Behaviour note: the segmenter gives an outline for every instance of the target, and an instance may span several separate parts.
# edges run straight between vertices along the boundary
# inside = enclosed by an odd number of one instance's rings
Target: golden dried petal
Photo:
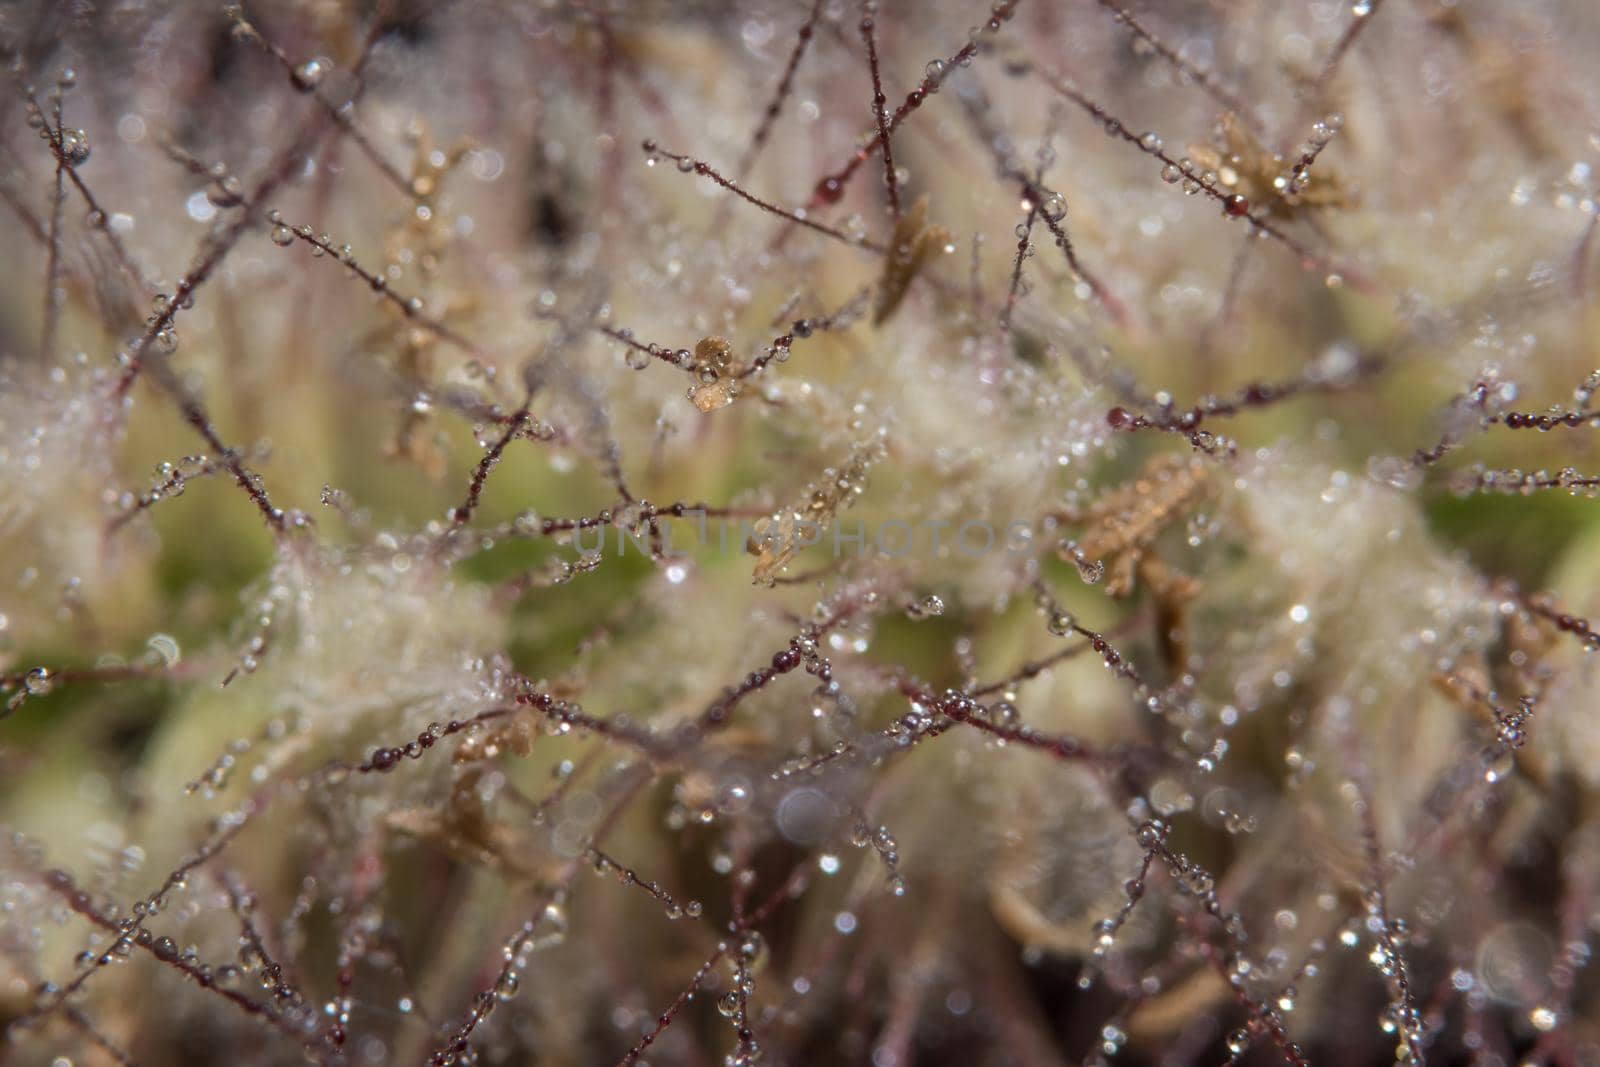
[[[697,364],[722,372],[731,366],[733,358],[733,348],[728,340],[719,336],[708,336],[700,340],[695,346],[695,356]]]
[[[874,312],[874,325],[881,324],[894,312],[902,301],[911,283],[933,255],[949,242],[951,235],[945,227],[926,224],[928,200],[924,195],[918,199],[896,224],[885,261]]]
[[[799,517],[790,511],[781,515],[762,519],[755,523],[746,545],[747,552],[757,557],[752,580],[769,586],[793,557],[798,549],[797,536],[800,531]],[[825,514],[819,513],[810,522],[819,529],[831,519],[831,510]]]
[[[847,509],[864,488],[868,468],[884,455],[881,443],[871,442],[856,447],[840,468],[828,468],[798,496],[804,503],[755,522],[745,550],[758,557],[753,576],[754,582],[770,585],[799,549],[818,540],[840,511]]]
[[[691,388],[689,397],[700,412],[707,413],[729,405],[734,398],[734,384],[730,380],[699,384]]]

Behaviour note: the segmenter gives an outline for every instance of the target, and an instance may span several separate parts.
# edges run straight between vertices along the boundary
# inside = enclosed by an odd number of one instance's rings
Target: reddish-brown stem
[[[288,980],[283,967],[269,950],[256,926],[252,913],[254,906],[254,896],[236,876],[224,875],[223,880],[230,906],[239,922],[241,943],[247,946],[260,963],[263,986],[270,989],[276,999],[283,1005],[297,1007],[304,1003],[304,998]]]
[[[241,992],[218,985],[209,973],[179,954],[175,948],[167,948],[171,939],[153,939],[149,941],[129,935],[124,926],[106,917],[94,905],[89,895],[76,887],[69,875],[58,869],[44,874],[45,884],[66,902],[70,909],[100,929],[116,936],[119,944],[126,943],[143,950],[163,964],[183,974],[187,979],[203,988],[216,993],[249,1015],[272,1026],[303,1045],[309,1044],[291,1022],[267,1005],[246,996]]]
[[[655,1026],[649,1031],[617,1061],[616,1067],[630,1067],[637,1062],[673,1022],[694,995],[709,974],[731,950],[730,944],[725,941],[719,943],[715,950],[701,965],[689,981],[657,1019]]]
[[[883,158],[886,190],[891,216],[896,220],[902,215],[886,109],[887,99],[882,89],[881,73],[876,41],[876,20],[872,13],[875,7],[873,0],[862,0],[862,17],[858,27],[866,47],[873,92],[872,103],[878,131],[878,141]]]
[[[58,287],[62,213],[64,200],[64,179],[66,156],[57,151],[49,220],[43,295],[42,324],[39,353],[41,363],[48,365],[53,357],[61,304]],[[59,147],[63,135],[62,114],[62,99],[59,89],[55,95],[53,148]]]
[[[636,887],[650,896],[664,907],[670,917],[676,919],[685,916],[698,919],[702,914],[699,902],[693,901],[682,903],[655,881],[643,878],[634,870],[598,848],[590,847],[584,854],[599,874],[609,872],[615,875],[622,885]]]
[[[163,389],[176,400],[183,418],[220,458],[222,463],[274,531],[282,535],[288,528],[284,513],[272,504],[259,476],[245,466],[236,451],[223,442],[199,402],[188,394],[166,363],[151,364],[151,375]]]
[[[1096,275],[1083,266],[1061,221],[1044,212],[1041,217],[1067,262],[1070,270],[1087,284],[1097,300],[1119,325],[1126,327],[1130,320],[1125,308]],[[1023,189],[1030,201],[1037,204],[1047,193],[1032,183],[1024,180]]]
[[[430,1067],[443,1067],[470,1047],[471,1036],[488,1016],[496,1001],[495,990],[503,986],[508,975],[513,975],[519,951],[530,943],[541,921],[548,917],[548,908],[562,899],[579,868],[580,859],[576,857],[564,866],[554,885],[539,894],[532,915],[503,944],[504,962],[496,973],[493,983],[474,997],[473,1005],[462,1022],[429,1057]],[[618,784],[616,798],[590,837],[589,844],[592,848],[606,836],[640,790],[649,780],[649,775],[635,768],[631,776]]]
[[[141,294],[148,294],[152,288],[136,268],[117,234],[110,228],[108,215],[78,173],[76,167],[67,154],[59,121],[54,128],[48,122],[31,91],[25,91],[29,109],[38,116],[49,147],[56,161],[58,170],[72,185],[88,208],[87,220],[90,228],[102,234],[119,266]],[[44,225],[33,220],[42,239],[49,239]],[[31,219],[31,214],[23,214],[24,219]]]
[[[1315,252],[1268,220],[1259,212],[1251,213],[1246,202],[1243,211],[1238,210],[1240,200],[1237,195],[1208,180],[1191,164],[1186,168],[1160,147],[1145,142],[1119,119],[1057,75],[1041,71],[1039,76],[1053,90],[1076,105],[1100,123],[1107,134],[1129,144],[1166,165],[1185,172],[1185,176],[1201,192],[1223,206],[1229,218],[1246,218],[1249,224],[1285,246],[1299,257],[1303,267],[1327,270],[1333,266],[1325,257]],[[1340,271],[1341,276],[1349,278],[1348,272]]]
[[[113,1042],[79,1009],[71,1004],[62,1009],[64,1017],[77,1029],[114,1061],[124,1067],[137,1067],[136,1063],[127,1052]]]
[[[146,920],[191,873],[220,853],[237,835],[249,821],[247,814],[227,822],[219,832],[170,872],[156,891],[140,901],[133,919],[118,923],[105,919],[94,906],[88,895],[77,888],[67,872],[60,870],[48,871],[44,876],[46,884],[65,899],[74,910],[117,935],[117,944],[141,945],[138,932],[144,930]],[[68,1002],[90,979],[110,964],[116,956],[114,947],[90,960],[70,981],[51,996],[43,997],[24,1013],[8,1021],[5,1029],[29,1024],[45,1017]],[[262,1007],[265,1016],[276,1019],[276,1015]],[[259,803],[252,803],[254,809],[259,810]],[[225,996],[232,991],[220,990]]]
[[[692,372],[692,363],[678,354],[688,350],[672,350],[652,342],[648,343],[637,341],[632,330],[626,327],[616,327],[598,323],[594,328],[599,332],[635,350],[675,368],[688,372]]]
[[[749,172],[765,147],[774,126],[791,92],[796,71],[814,35],[816,25],[822,9],[822,0],[813,0],[810,12],[798,32],[795,44],[788,58],[782,76],[744,155],[734,172],[736,179],[742,180]]]
[[[766,212],[823,234],[848,245],[882,254],[886,251],[883,246],[864,238],[855,238],[836,228],[810,218],[805,208],[790,211],[751,193],[704,162],[661,148],[653,141],[646,140],[641,146],[647,157],[658,157],[671,160],[679,165],[679,169],[705,177],[744,200]]]
[[[1367,865],[1366,883],[1363,888],[1368,902],[1369,930],[1376,919],[1375,936],[1382,954],[1381,961],[1398,1015],[1399,1040],[1409,1053],[1408,1061],[1426,1067],[1425,1048],[1422,1038],[1422,1023],[1414,1003],[1410,970],[1407,959],[1395,934],[1395,926],[1389,910],[1385,865],[1383,860],[1377,820],[1369,785],[1361,772],[1352,775],[1359,793],[1358,814]]]
[[[1104,763],[1111,758],[1087,743],[1071,736],[1042,733],[1028,726],[993,721],[986,710],[968,694],[953,689],[939,695],[906,678],[899,684],[902,694],[920,706],[1001,740],[1044,752],[1059,760]]]
[[[1521,598],[1523,606],[1531,613],[1551,623],[1559,630],[1575,637],[1590,650],[1600,650],[1600,629],[1583,617],[1572,614],[1564,610],[1549,596],[1529,595]]]
[[[871,296],[871,289],[863,289],[832,314],[817,318],[801,318],[792,323],[788,331],[774,338],[754,360],[737,372],[736,378],[747,379],[762,372],[773,360],[788,353],[796,340],[808,338],[819,332],[841,330],[852,324],[865,309]]]
[[[1220,84],[1214,73],[1191,63],[1138,20],[1131,11],[1113,0],[1097,0],[1100,6],[1111,12],[1116,19],[1183,75],[1191,79],[1227,111],[1236,115],[1259,132],[1260,128],[1246,104],[1235,94]]]
[[[938,90],[952,71],[970,64],[979,51],[981,37],[975,36],[946,59],[933,61],[925,76],[888,118],[887,131],[892,134],[904,120]],[[847,163],[838,170],[818,180],[807,206],[812,209],[840,200],[846,186],[856,171],[873,153],[883,149],[886,140],[876,139],[855,152]],[[993,34],[1013,15],[1020,0],[1002,0],[991,9],[990,17],[979,32]]]
[[[132,503],[109,521],[106,531],[108,535],[116,532],[142,512],[152,507],[157,503],[172,496],[191,480],[209,476],[225,469],[224,460],[205,456],[192,470],[186,471],[174,464],[158,484],[136,497]]]
[[[1339,66],[1365,27],[1374,19],[1385,0],[1359,0],[1357,8],[1352,15],[1352,20],[1337,42],[1315,83],[1312,95],[1314,99],[1321,97],[1331,82]]]
[[[1556,411],[1551,413],[1511,412],[1487,415],[1485,419],[1486,424],[1500,424],[1509,430],[1532,429],[1544,432],[1564,428],[1600,428],[1600,412],[1590,411]]]
[[[1031,237],[1034,225],[1039,213],[1039,201],[1029,196],[1028,201],[1029,207],[1022,225],[1023,232],[1018,238],[1006,299],[1000,318],[1001,333],[1010,335],[1015,308],[1021,296],[1023,263],[1031,250]]]
[[[29,694],[26,689],[30,674],[38,678],[37,672],[42,671],[52,689],[57,685],[81,682],[113,682],[139,678],[150,678],[170,673],[151,667],[130,664],[126,665],[55,670],[39,667],[26,671],[12,672],[0,675],[0,695],[11,694],[10,699],[0,706],[0,721],[15,711]]]
[[[522,431],[529,418],[528,406],[532,398],[531,391],[523,404],[513,416],[506,430],[485,452],[476,466],[470,481],[466,497],[462,503],[451,510],[449,518],[458,526],[469,522],[480,503],[483,487],[490,473],[498,463],[506,448]]]
[[[310,94],[324,112],[358,148],[386,180],[410,200],[417,198],[411,181],[383,156],[372,142],[353,122],[351,109],[329,98],[321,89],[313,87]],[[254,41],[280,66],[292,85],[298,90],[302,87],[296,65],[276,43],[267,39],[255,24],[240,20],[236,25],[247,27],[246,37]]]
[[[296,239],[309,245],[340,263],[367,284],[369,288],[399,310],[406,318],[453,347],[480,359],[489,360],[490,355],[476,343],[438,320],[426,314],[424,301],[417,297],[406,297],[390,289],[385,277],[366,268],[357,262],[347,247],[337,249],[326,236],[316,236],[308,226],[288,227],[273,213],[269,213],[268,220],[276,226],[281,227]]]
[[[280,156],[246,201],[244,210],[240,211],[220,236],[208,240],[203,256],[176,283],[174,295],[156,315],[152,316],[147,328],[128,353],[126,364],[113,392],[113,403],[118,410],[145,365],[145,355],[157,336],[170,329],[179,310],[189,305],[194,292],[208,280],[250,225],[261,204],[281,186],[301,163],[306,149],[322,136],[319,125],[302,133]]]
[[[1086,643],[1070,646],[1045,657],[1027,662],[1007,676],[999,680],[970,690],[970,695],[977,698],[994,694],[1010,688],[1022,682],[1033,679],[1061,662],[1075,657],[1090,649],[1092,645]]]

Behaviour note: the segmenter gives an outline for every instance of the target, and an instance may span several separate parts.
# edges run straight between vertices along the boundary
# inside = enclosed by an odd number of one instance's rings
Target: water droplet
[[[295,68],[291,76],[292,83],[299,92],[307,93],[315,90],[321,82],[327,71],[327,62],[319,58],[312,58]]]
[[[169,635],[163,633],[159,633],[149,638],[147,642],[147,647],[152,655],[158,659],[163,667],[170,668],[178,662],[181,656],[180,648],[177,641]]]
[[[81,129],[69,129],[64,130],[61,135],[61,150],[68,162],[75,166],[79,166],[87,162],[91,154],[91,149],[87,134]]]
[[[273,227],[270,234],[272,242],[279,247],[286,247],[293,243],[294,237],[292,231],[287,227],[281,224]]]
[[[47,695],[53,689],[54,681],[48,669],[42,666],[30,670],[23,676],[23,687],[30,696],[40,696]]]
[[[206,190],[206,197],[211,204],[219,208],[232,207],[242,202],[242,187],[239,179],[231,175],[227,175],[213,182]]]
[[[1381,482],[1401,491],[1410,492],[1420,487],[1423,481],[1423,473],[1418,465],[1406,459],[1395,456],[1372,456],[1368,462],[1368,476],[1376,481]]]

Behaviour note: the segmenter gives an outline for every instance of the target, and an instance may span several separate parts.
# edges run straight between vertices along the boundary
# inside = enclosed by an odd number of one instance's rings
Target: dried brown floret
[[[460,743],[453,755],[452,760],[456,765],[494,759],[506,751],[518,757],[528,756],[538,735],[532,716],[524,710],[519,710],[506,718],[492,724],[481,732],[470,734]]]
[[[1063,551],[1080,563],[1107,565],[1112,576],[1106,587],[1109,596],[1124,596],[1132,591],[1135,576],[1150,546],[1171,523],[1187,515],[1211,490],[1211,472],[1203,459],[1193,455],[1164,454],[1149,461],[1134,480],[1107,491],[1082,514],[1068,512],[1060,516],[1084,527],[1084,533]],[[1182,594],[1183,588],[1172,575],[1158,576],[1167,593]]]
[[[927,224],[928,197],[922,196],[896,223],[880,278],[873,319],[874,325],[879,325],[890,317],[902,301],[911,283],[933,256],[941,252],[951,240],[951,233],[944,226]]]
[[[1294,180],[1292,163],[1283,156],[1266,148],[1235,114],[1227,112],[1219,120],[1219,136],[1214,143],[1188,145],[1188,156],[1202,169],[1217,174],[1217,186],[1244,197],[1247,202],[1275,217],[1286,220],[1296,217],[1302,208],[1335,209],[1350,207],[1354,202],[1354,192],[1323,164]]]
[[[507,823],[493,821],[481,792],[484,768],[474,767],[463,772],[453,785],[447,803],[439,810],[415,807],[396,809],[385,814],[384,822],[390,828],[416,837],[461,862],[488,868],[510,879],[523,882],[538,882],[554,873],[527,840]]]
[[[856,447],[840,468],[828,468],[800,494],[801,503],[757,521],[747,542],[747,551],[758,558],[752,579],[757,583],[770,585],[799,549],[810,543],[830,526],[838,512],[847,509],[866,489],[868,468],[883,457],[883,446],[876,441]]]
[[[689,390],[689,398],[701,412],[709,412],[726,406],[738,396],[738,382],[735,376],[732,344],[724,338],[716,336],[701,338],[694,351],[694,371],[698,383]]]

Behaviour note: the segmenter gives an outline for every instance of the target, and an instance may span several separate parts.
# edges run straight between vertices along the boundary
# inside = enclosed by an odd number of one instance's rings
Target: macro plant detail
[[[0,12],[0,208],[8,233],[0,364],[0,1062],[24,1064],[1216,1064],[1600,1062],[1600,811],[1597,314],[1600,15],[1578,0],[1242,0],[704,0],[127,1],[14,4]]]

